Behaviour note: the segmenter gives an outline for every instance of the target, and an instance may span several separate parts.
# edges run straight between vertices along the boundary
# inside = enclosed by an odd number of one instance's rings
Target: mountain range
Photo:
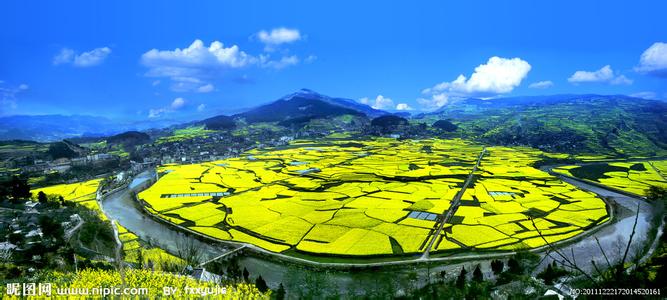
[[[607,153],[617,155],[654,155],[664,152],[667,147],[667,102],[649,100],[621,95],[553,95],[551,96],[516,97],[489,100],[467,99],[452,102],[436,111],[415,116],[414,120],[429,122],[440,119],[447,119],[458,125],[461,132],[466,137],[478,139],[490,144],[525,145],[543,149],[564,152],[580,152]]]
[[[448,120],[458,136],[490,144],[511,145],[527,145],[545,150],[572,153],[604,153],[616,155],[648,155],[667,154],[667,103],[620,95],[553,95],[549,96],[514,97],[485,100],[472,98],[453,101],[435,111],[411,116],[411,123],[425,123],[429,126],[440,120]],[[305,88],[271,102],[230,116],[221,115],[180,125],[205,124],[209,129],[228,130],[242,123],[269,122],[288,127],[305,124],[315,119],[329,119],[345,115],[370,119],[392,114],[349,99],[330,97]],[[0,118],[0,140],[16,139],[50,141],[84,135],[110,135],[129,130],[144,130],[152,126],[161,128],[160,124],[120,124],[109,119],[85,116],[16,116]]]
[[[133,130],[146,130],[152,128],[161,128],[175,124],[173,120],[165,120],[155,121],[151,120],[141,121],[120,121],[96,116],[80,115],[16,115],[12,116],[0,117],[0,140],[29,140],[43,142],[57,141],[68,138],[83,137],[103,137]]]

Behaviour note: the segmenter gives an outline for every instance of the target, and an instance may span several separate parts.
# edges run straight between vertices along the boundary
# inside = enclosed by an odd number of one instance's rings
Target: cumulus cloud
[[[206,105],[205,104],[201,104],[197,106],[197,110],[198,112],[202,112],[206,109]]]
[[[395,108],[396,110],[403,111],[407,111],[412,110],[414,109],[407,104],[405,103],[398,103]]]
[[[511,92],[515,88],[520,85],[523,80],[531,69],[531,65],[527,62],[519,58],[503,58],[496,56],[489,58],[487,62],[476,67],[472,75],[468,79],[465,75],[461,74],[453,81],[443,82],[429,88],[422,90],[422,94],[430,97],[417,99],[418,103],[428,108],[437,108],[443,106],[452,98],[478,97],[487,98]]]
[[[489,96],[511,92],[516,87],[517,87],[526,76],[531,68],[529,63],[519,58],[508,59],[494,56],[489,59],[486,64],[483,64],[476,67],[474,73],[468,78],[462,74],[458,76],[456,80],[449,82],[443,82],[436,85],[434,87],[425,89],[423,93],[428,94],[447,93],[468,96]]]
[[[656,42],[641,54],[639,65],[635,69],[636,71],[661,77],[667,77],[667,43],[660,42]]]
[[[374,99],[370,99],[366,97],[359,99],[359,102],[365,104],[369,105],[373,108],[382,110],[383,109],[390,109],[394,108],[394,103],[392,99],[383,96],[383,95],[379,95]]]
[[[292,43],[301,39],[301,35],[299,30],[282,27],[278,28],[275,28],[270,31],[262,30],[256,34],[260,41],[265,44],[265,51],[273,51],[274,47],[282,44]]]
[[[186,106],[186,102],[188,102],[183,98],[180,97],[176,98],[167,106],[159,108],[151,109],[149,111],[148,117],[151,118],[158,118],[170,113],[176,112],[182,109]]]
[[[243,51],[236,45],[226,46],[221,42],[213,41],[207,47],[202,40],[197,39],[185,49],[177,48],[173,50],[164,50],[152,49],[144,53],[141,58],[141,63],[149,69],[145,75],[149,77],[169,78],[173,82],[171,90],[181,92],[201,92],[212,88],[209,81],[228,71],[254,66],[279,69],[296,64],[300,61],[296,55],[282,57],[280,60],[272,60],[269,55],[254,56]]]
[[[100,47],[87,52],[77,53],[73,50],[68,48],[63,48],[59,53],[54,56],[53,61],[53,65],[71,64],[77,67],[89,67],[96,66],[102,63],[108,56],[112,52],[109,47]]]
[[[633,80],[629,79],[623,75],[616,75],[610,65],[606,65],[601,68],[595,71],[577,71],[572,75],[568,79],[569,82],[574,84],[583,83],[606,83],[616,85],[627,85],[632,84]]]
[[[439,108],[449,103],[450,99],[448,95],[444,93],[438,93],[440,94],[435,94],[433,95],[429,98],[421,98],[417,99],[417,102],[421,105],[422,105],[425,110],[430,110]]]
[[[173,75],[169,68],[175,68],[179,67],[183,68],[203,66],[212,66],[238,68],[245,66],[253,62],[254,58],[239,49],[237,45],[226,47],[220,41],[213,41],[207,48],[202,41],[198,39],[185,49],[176,48],[175,50],[164,50],[152,49],[142,55],[142,63],[147,66],[153,68],[151,71],[157,74],[163,72],[168,75]]]
[[[551,87],[555,84],[551,81],[547,80],[548,81],[543,81],[535,82],[529,85],[529,88],[540,89],[546,89]]]

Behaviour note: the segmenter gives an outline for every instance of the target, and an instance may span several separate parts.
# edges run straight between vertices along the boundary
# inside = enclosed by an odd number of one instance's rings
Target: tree
[[[249,282],[249,272],[244,266],[243,273],[243,278],[245,282]]]
[[[240,278],[242,273],[240,269],[236,260],[232,260],[228,266],[227,267],[227,276],[232,279],[237,280]]]
[[[61,195],[58,196],[58,201],[59,201],[61,206],[65,206],[65,201],[63,196]]]
[[[549,285],[553,284],[554,276],[554,271],[552,265],[553,264],[549,264],[546,269],[546,270],[539,274],[538,277],[538,278],[542,278],[544,280],[545,284]]]
[[[661,187],[655,186],[650,186],[646,193],[648,199],[655,200],[667,200],[667,189]]]
[[[139,267],[143,269],[144,265],[143,264],[144,260],[143,249],[139,247],[137,255],[137,259]]]
[[[10,182],[10,186],[12,201],[16,202],[21,199],[31,198],[32,194],[30,191],[30,187],[27,182],[27,180],[19,178],[18,176],[14,176]]]
[[[268,289],[268,287],[265,281],[262,277],[261,274],[255,281],[255,285],[259,291],[263,293],[267,291]]]
[[[432,124],[432,127],[436,128],[443,131],[450,132],[456,131],[458,128],[459,127],[451,122],[452,121],[446,120],[439,120]]]
[[[465,267],[462,267],[461,271],[456,281],[456,286],[460,289],[461,289],[465,288],[467,271],[466,272]]]
[[[48,149],[47,152],[53,159],[66,158],[73,158],[78,156],[78,153],[71,149],[77,146],[65,141],[60,142],[51,143]]]
[[[508,264],[509,272],[513,274],[519,274],[523,273],[523,270],[519,262],[516,258],[512,257],[508,260]]]
[[[492,260],[491,264],[491,268],[494,274],[498,275],[498,274],[502,273],[503,269],[504,269],[504,265],[503,261],[499,260]]]
[[[63,241],[64,232],[63,228],[60,222],[58,222],[51,217],[42,214],[38,221],[43,234],[44,238],[48,239],[51,238],[57,241]]]
[[[402,126],[406,126],[409,124],[406,119],[399,116],[393,115],[386,115],[375,118],[371,122],[371,126],[377,129],[381,134],[387,133]]]
[[[473,278],[472,276],[473,281],[480,283],[483,282],[484,278],[483,279],[483,274],[480,268],[480,267],[479,263],[474,270],[473,273]]]
[[[40,203],[44,204],[48,202],[48,200],[47,196],[43,191],[39,191],[38,195],[38,199],[39,203]]]
[[[278,288],[276,292],[276,300],[284,300],[286,295],[286,292],[284,287],[282,283],[280,283]]]
[[[24,236],[20,233],[10,233],[8,236],[8,241],[12,244],[17,245],[21,244],[25,240]]]

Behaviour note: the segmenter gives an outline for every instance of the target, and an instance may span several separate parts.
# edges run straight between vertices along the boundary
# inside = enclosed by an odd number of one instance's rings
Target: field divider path
[[[453,216],[460,205],[460,201],[466,190],[472,181],[477,170],[486,151],[486,147],[484,147],[480,153],[477,159],[476,163],[473,168],[470,172],[463,186],[455,196],[451,203],[449,208],[446,211],[445,215],[432,236],[422,255],[420,259],[428,259],[431,250],[433,245],[444,227],[444,225],[448,223]]]

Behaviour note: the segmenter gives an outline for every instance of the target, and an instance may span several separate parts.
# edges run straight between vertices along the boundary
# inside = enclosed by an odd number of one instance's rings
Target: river
[[[306,286],[330,289],[324,294],[362,294],[377,292],[372,289],[389,289],[399,286],[423,286],[429,278],[434,281],[441,271],[445,271],[447,279],[454,278],[463,266],[470,272],[479,263],[486,278],[493,276],[488,263],[498,255],[481,255],[472,261],[463,262],[435,261],[428,267],[418,267],[408,264],[399,267],[381,268],[347,271],[328,271],[324,272],[320,269],[281,262],[252,255],[240,255],[238,259],[240,268],[247,268],[252,278],[261,275],[273,290],[282,282],[288,291],[299,290]],[[592,271],[591,260],[601,263],[602,255],[594,237],[598,238],[607,255],[612,260],[622,256],[619,245],[625,245],[631,232],[638,201],[642,203],[639,209],[639,218],[631,255],[638,251],[646,241],[652,218],[651,207],[644,201],[564,177],[563,180],[604,197],[608,197],[618,203],[620,208],[613,223],[605,226],[589,236],[562,248],[569,257],[573,252],[579,265],[585,270]],[[207,258],[211,258],[231,250],[231,246],[220,243],[205,242],[176,230],[145,215],[131,195],[145,189],[155,173],[147,171],[136,176],[126,189],[120,190],[103,198],[103,209],[109,218],[115,220],[141,238],[172,253],[177,253],[177,245],[186,239],[200,247]],[[542,261],[542,267],[552,260],[548,257]],[[538,254],[545,255],[544,251]]]

